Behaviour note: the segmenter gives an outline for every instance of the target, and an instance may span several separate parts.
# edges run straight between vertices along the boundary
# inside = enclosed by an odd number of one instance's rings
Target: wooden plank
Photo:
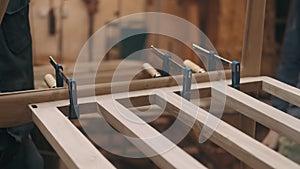
[[[259,142],[255,140],[233,127],[212,115],[204,110],[193,104],[187,101],[176,94],[172,93],[166,93],[162,94],[157,94],[158,98],[156,104],[165,103],[159,100],[166,100],[168,103],[167,108],[169,112],[174,114],[178,118],[178,113],[177,109],[185,111],[183,116],[182,114],[180,119],[189,126],[193,124],[195,117],[196,119],[193,129],[200,132],[204,124],[210,129],[214,129],[214,131],[209,139],[226,150],[237,158],[254,168],[300,168],[300,166],[278,153],[270,149]],[[208,123],[206,122],[209,117],[210,121],[219,122],[215,129],[214,128],[214,124]]]
[[[115,128],[122,133],[130,137],[139,138],[144,138],[142,139],[129,139],[135,145],[147,156],[157,165],[161,168],[180,168],[184,169],[189,168],[207,168],[204,166],[189,155],[153,128],[146,123],[141,119],[133,113],[116,101],[112,101],[111,96],[105,97],[101,97],[97,99],[99,104],[106,110],[101,112],[106,120]],[[133,121],[129,120],[122,115],[123,113],[127,116],[136,119]],[[170,147],[167,151],[163,150],[162,151],[162,147]],[[154,139],[145,139],[147,138],[156,138]],[[121,111],[122,113],[118,112]]]
[[[252,119],[281,134],[293,140],[298,143],[300,143],[300,124],[298,119],[294,118],[279,110],[256,99],[248,95],[241,92],[230,87],[226,87],[226,92],[220,90],[216,88],[213,88],[214,91],[220,94],[226,95],[226,100],[229,106],[235,109],[244,115]],[[218,99],[217,97],[214,99]]]
[[[40,104],[37,108],[29,107],[32,111],[32,117],[34,122],[39,129],[67,166],[69,168],[91,169],[94,168],[115,168],[84,136],[58,109],[51,104]]]
[[[261,58],[262,54],[263,38],[264,30],[265,12],[266,4],[266,0],[247,0],[247,7],[246,22],[244,36],[243,48],[242,59],[242,76],[256,76],[260,75]]]
[[[261,66],[262,54],[263,42],[264,24],[265,18],[266,0],[247,0],[246,20],[243,45],[242,56],[241,73],[242,77],[249,76],[260,76]],[[242,131],[255,138],[256,122],[241,114],[240,119],[240,127]],[[241,168],[248,168],[242,164],[241,164]]]
[[[9,127],[23,124],[27,123],[31,121],[31,112],[28,107],[29,104],[68,99],[68,93],[67,89],[63,88],[58,88],[56,89],[48,89],[25,91],[20,92],[4,93],[0,93],[0,105],[1,109],[0,114],[0,127]],[[131,82],[121,82],[110,84],[112,83],[96,84],[95,86],[91,86],[87,85],[78,87],[78,92],[80,95],[80,97],[85,97],[90,96],[90,91],[94,89],[96,95],[110,94],[112,86],[114,87],[114,92],[123,92],[128,91],[128,85],[130,90],[130,91],[151,89],[165,87],[174,86],[178,85],[177,82],[181,83],[183,78],[180,76],[174,76],[172,77],[166,77],[155,79],[151,79],[135,80]],[[198,83],[202,82],[206,82],[210,80],[207,73],[205,74],[194,74],[194,77]],[[230,71],[226,73],[226,77],[230,77]],[[218,72],[212,72],[213,74]],[[215,75],[212,76],[215,77]]]
[[[163,106],[164,99],[168,101],[167,111],[178,117],[177,114],[179,109],[183,110],[184,114],[178,119],[189,125],[196,119],[196,123],[193,127],[196,131],[200,131],[208,117],[214,120],[218,120],[212,115],[193,104],[183,99],[173,92],[177,92],[181,89],[177,86],[172,87],[162,88],[161,89],[164,93],[156,93],[155,90],[148,89],[150,90],[137,91],[126,93],[120,93],[114,94],[114,98],[119,102],[111,101],[111,95],[101,96],[97,96],[97,102],[107,111],[103,111],[106,119],[116,128],[127,135],[144,138],[149,135],[148,129],[151,135],[155,133],[146,125],[142,127],[134,123],[132,124],[115,110],[117,108],[127,115],[136,117],[131,111],[120,105],[119,100],[129,99],[134,102],[133,105],[144,105],[145,99],[138,100],[138,96],[144,98],[148,95],[157,95],[154,102],[158,105]],[[211,140],[247,164],[254,168],[299,168],[298,165],[246,135],[238,130],[222,121],[220,121],[213,134]],[[280,133],[287,133],[286,136],[291,137],[296,140],[300,140],[300,124],[293,118],[269,106],[245,94],[230,87],[227,87],[227,100],[229,104],[242,112],[246,115],[246,114],[270,128],[277,128]],[[177,153],[171,154],[166,153],[159,157],[155,156],[152,160],[160,167],[173,164],[172,159],[178,159]],[[152,142],[143,142],[143,144],[137,144],[137,147],[141,149],[144,153],[160,150],[153,147]],[[203,89],[205,90],[210,87],[210,83],[202,83],[197,85],[193,84],[192,89]],[[264,78],[243,78],[241,83],[258,82]],[[64,101],[54,102],[56,103],[67,105],[68,101]],[[89,98],[84,98],[82,102],[90,102]],[[216,92],[223,93],[217,89],[212,89]],[[176,166],[186,165],[179,162]],[[212,124],[207,124],[209,128],[213,128]],[[181,158],[177,161],[187,161]],[[47,106],[52,105],[52,103],[48,103]],[[253,90],[257,90],[255,85]],[[146,101],[146,105],[150,103]],[[132,97],[135,99],[130,99]]]
[[[290,103],[300,107],[300,90],[297,88],[286,84],[277,80],[267,77],[263,77],[262,84],[262,90],[273,95],[282,99]]]

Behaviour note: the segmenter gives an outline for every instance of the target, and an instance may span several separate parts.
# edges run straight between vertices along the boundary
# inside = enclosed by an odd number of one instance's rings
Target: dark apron
[[[30,29],[28,15],[29,10],[28,8],[29,0],[10,0],[7,9],[6,13],[0,26],[0,92],[7,92],[25,90],[33,89],[34,87],[33,69],[32,60],[32,43],[30,33]],[[28,137],[29,132],[33,126],[32,124],[23,125],[23,126],[8,128],[0,128],[0,151],[15,143],[20,142],[26,137]],[[1,113],[11,113],[9,112],[0,112]]]

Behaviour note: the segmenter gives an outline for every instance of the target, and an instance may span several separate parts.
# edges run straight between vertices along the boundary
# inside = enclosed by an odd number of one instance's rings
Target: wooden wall
[[[200,28],[209,38],[217,50],[219,54],[231,60],[241,60],[246,4],[246,0],[166,0],[120,0],[121,4],[120,16],[123,16],[139,12],[147,11],[152,12],[157,11],[172,14],[188,20],[192,23]],[[50,36],[48,32],[48,14],[50,6],[49,4],[50,0],[32,0],[30,13],[34,52],[34,64],[41,64],[47,62],[49,54],[58,57],[59,53],[60,5],[63,0],[54,1],[54,9],[56,17],[56,36]],[[74,61],[88,37],[88,16],[86,6],[83,0],[76,0],[68,1],[64,1],[63,38],[63,56],[65,61]],[[266,23],[263,62],[272,62],[272,64],[263,64],[262,74],[273,75],[277,68],[278,60],[278,44],[274,41],[275,34],[274,21],[275,13],[274,0],[269,0],[267,6]],[[152,35],[148,37],[147,47],[152,44],[158,47],[171,51],[179,56],[183,58],[188,58],[200,63],[199,59],[190,48],[169,37]],[[96,31],[108,22],[116,19],[116,13],[119,7],[118,0],[99,0],[98,6],[98,11],[95,16],[94,31]],[[105,44],[105,40],[101,40],[97,46],[101,47]]]
[[[60,6],[62,1],[64,5],[63,12],[63,56],[65,61],[74,61],[78,55],[81,49],[88,37],[88,15],[86,6],[83,0],[57,0],[59,1],[53,0],[54,4],[53,6],[56,18],[56,32],[55,36],[50,36],[48,32],[49,28],[48,21],[48,14],[50,7],[50,0],[31,0],[30,11],[30,15],[33,43],[34,60],[35,64],[45,63],[48,59],[48,55],[52,55],[56,57],[59,55],[59,46],[60,14]],[[118,8],[118,0],[99,0],[98,7],[98,11],[95,16],[94,31],[98,30],[102,26],[106,23],[111,21],[116,18],[115,14]],[[144,11],[144,0],[122,0],[121,10],[120,14],[121,16]]]

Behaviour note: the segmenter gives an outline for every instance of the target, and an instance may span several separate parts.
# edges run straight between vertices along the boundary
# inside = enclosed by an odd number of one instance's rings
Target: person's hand
[[[272,130],[269,131],[269,132],[262,142],[264,144],[272,149],[276,149],[278,145],[279,134]]]

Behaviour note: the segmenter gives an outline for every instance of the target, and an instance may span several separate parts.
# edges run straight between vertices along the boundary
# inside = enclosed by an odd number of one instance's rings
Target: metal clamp
[[[68,86],[69,98],[70,103],[69,106],[69,116],[68,114],[69,119],[78,119],[80,115],[79,106],[77,100],[77,88],[76,81],[72,78],[68,78],[63,72],[63,67],[59,64],[56,63],[54,59],[50,56],[49,58],[51,65],[55,68],[56,74],[56,81],[57,87],[63,87],[63,81],[65,81]]]
[[[190,100],[191,91],[192,77],[192,70],[188,67],[184,67],[172,59],[170,55],[168,53],[164,53],[152,45],[151,47],[153,50],[153,52],[163,60],[163,71],[168,73],[169,76],[170,70],[170,66],[171,64],[177,69],[181,70],[183,75],[183,88],[181,92],[181,96],[187,100]]]
[[[232,77],[232,82],[231,87],[232,87],[238,90],[240,89],[240,63],[236,61],[230,61],[218,55],[213,51],[210,51],[199,46],[195,44],[193,44],[193,49],[199,52],[204,53],[204,54],[209,55],[208,60],[208,69],[209,71],[213,71],[216,70],[215,63],[215,59],[219,59],[224,63],[228,63],[226,64],[231,65]]]

